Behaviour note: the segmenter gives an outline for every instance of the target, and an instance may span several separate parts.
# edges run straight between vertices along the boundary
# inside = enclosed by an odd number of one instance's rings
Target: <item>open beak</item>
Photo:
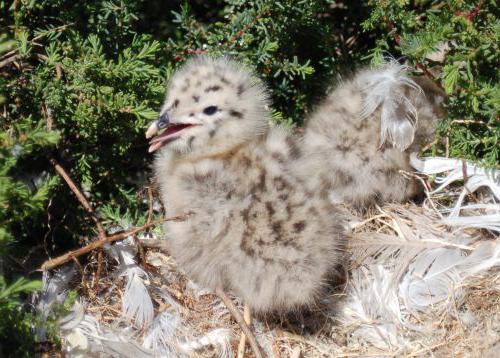
[[[170,141],[174,140],[180,136],[180,132],[186,128],[194,126],[196,124],[184,123],[170,123],[168,116],[167,114],[160,116],[160,118],[152,123],[148,128],[146,132],[146,139],[152,138],[149,143],[150,145],[148,150],[150,154],[151,153],[157,150]],[[162,133],[158,134],[162,129],[164,129]]]

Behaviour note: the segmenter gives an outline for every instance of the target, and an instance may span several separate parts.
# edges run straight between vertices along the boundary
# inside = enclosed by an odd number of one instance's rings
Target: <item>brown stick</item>
[[[244,358],[244,356],[246,345],[246,337],[245,333],[241,333],[238,349],[237,356],[237,358]],[[247,325],[251,325],[252,321],[251,313],[250,308],[249,306],[245,304],[244,307],[244,311],[243,315],[244,319],[247,324]]]
[[[237,308],[232,301],[227,295],[222,288],[218,287],[216,290],[216,294],[219,296],[226,306],[248,339],[251,347],[253,351],[256,358],[263,358],[264,356],[260,347],[258,344],[254,334],[250,328],[245,321],[243,317]]]
[[[97,286],[99,282],[101,273],[102,272],[103,258],[103,252],[102,248],[100,248],[97,254],[97,268],[94,275],[93,280],[91,287],[95,289]]]
[[[82,205],[90,215],[92,219],[96,225],[97,229],[100,239],[104,239],[106,237],[106,233],[101,223],[95,214],[91,206],[85,197],[65,170],[55,159],[51,158],[50,161],[53,166],[58,174],[63,178],[77,198]]]
[[[166,221],[181,221],[186,219],[189,214],[185,214],[176,216],[152,222],[148,224],[144,225],[140,227],[135,227],[120,233],[113,235],[108,236],[103,239],[98,239],[83,247],[47,261],[41,266],[40,270],[44,271],[58,266],[67,262],[71,260],[75,257],[81,256],[101,247],[107,243],[118,241],[124,239],[129,236],[142,231],[148,228],[163,222]]]

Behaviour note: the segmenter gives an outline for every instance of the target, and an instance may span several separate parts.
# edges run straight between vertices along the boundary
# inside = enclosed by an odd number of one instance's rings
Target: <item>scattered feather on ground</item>
[[[350,245],[352,257],[345,284],[331,294],[329,306],[316,313],[324,324],[313,332],[297,331],[285,318],[253,318],[258,341],[269,357],[296,357],[300,353],[305,357],[394,356],[461,356],[494,357],[500,355],[500,259],[499,214],[500,187],[498,171],[482,169],[460,160],[441,158],[414,159],[413,164],[419,172],[433,177],[435,189],[427,191],[427,198],[423,203],[402,205],[389,204],[372,210],[353,224]],[[92,289],[89,283],[96,263],[91,261],[84,269],[85,276],[76,288],[80,296],[71,313],[60,321],[64,351],[71,357],[103,356],[112,357],[232,357],[236,351],[240,330],[218,297],[191,282],[180,272],[168,254],[153,250],[146,250],[145,262],[140,262],[135,240],[129,239],[107,248],[109,257],[98,288]],[[63,268],[45,279],[45,291],[38,304],[38,311],[47,313],[54,303],[63,300],[71,277],[76,273],[70,268]],[[248,347],[246,356],[253,356]]]

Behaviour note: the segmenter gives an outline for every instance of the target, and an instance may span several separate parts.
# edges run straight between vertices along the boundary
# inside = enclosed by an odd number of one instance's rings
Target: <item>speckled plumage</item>
[[[403,176],[400,170],[412,172],[409,162],[409,152],[420,150],[433,140],[435,124],[444,114],[441,105],[445,95],[434,84],[423,78],[408,79],[405,68],[396,63],[390,63],[380,68],[364,70],[357,73],[353,78],[340,82],[306,121],[301,147],[308,155],[308,159],[298,164],[298,171],[302,171],[309,180],[309,186],[313,188],[322,187],[327,189],[333,203],[349,203],[360,209],[364,209],[375,203],[392,202],[402,202],[417,194],[420,189],[413,179]],[[376,87],[382,83],[388,90],[389,96],[399,96],[401,103],[395,103],[395,112],[390,119],[386,129],[389,133],[384,142],[381,121],[383,105],[366,110],[368,96],[378,96]],[[375,75],[378,82],[372,83]],[[385,101],[394,101],[390,97]]]
[[[165,223],[165,229],[169,250],[182,269],[198,283],[213,289],[219,286],[239,296],[256,312],[286,311],[313,304],[330,275],[341,262],[344,237],[343,214],[332,205],[324,193],[308,190],[300,178],[290,171],[290,165],[303,155],[289,132],[283,129],[270,127],[265,90],[251,75],[233,63],[223,59],[199,58],[190,63],[173,78],[168,93],[164,111],[168,111],[172,122],[198,121],[204,125],[189,128],[181,137],[166,145],[155,160],[155,172],[160,184],[161,194],[168,216],[189,212],[193,212],[187,221]],[[204,107],[217,106],[218,111],[211,115],[204,115]]]
[[[221,287],[239,296],[256,312],[287,311],[314,304],[330,276],[343,261],[345,214],[339,202],[352,203],[359,206],[368,205],[376,199],[402,201],[414,192],[414,186],[398,173],[399,169],[409,170],[407,152],[386,145],[380,149],[381,128],[380,109],[375,108],[362,115],[367,86],[363,81],[363,72],[338,86],[307,121],[303,136],[294,135],[287,130],[270,125],[266,90],[260,82],[240,65],[229,60],[198,57],[186,64],[171,80],[159,120],[148,129],[148,136],[155,135],[161,125],[167,130],[152,140],[151,150],[161,149],[155,160],[155,171],[167,217],[192,212],[187,221],[165,223],[167,247],[181,268],[195,281],[211,289]],[[411,102],[418,109],[421,123],[433,123],[435,115],[427,100],[416,91],[406,87]],[[427,131],[432,134],[432,125],[420,125],[414,134],[411,127],[395,128],[404,134],[404,146]],[[389,139],[398,141],[397,136],[389,129]]]

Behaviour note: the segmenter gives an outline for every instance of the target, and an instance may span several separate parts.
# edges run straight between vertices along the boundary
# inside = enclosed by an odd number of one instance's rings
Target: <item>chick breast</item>
[[[286,311],[306,305],[312,305],[320,294],[328,277],[340,263],[344,241],[343,214],[331,204],[325,192],[306,189],[305,183],[290,170],[290,164],[300,158],[302,152],[291,137],[282,130],[274,129],[264,137],[240,146],[227,153],[192,161],[178,161],[170,155],[157,158],[156,170],[168,216],[187,211],[194,212],[187,221],[166,223],[165,228],[169,250],[183,270],[197,282],[212,289],[221,286],[239,296],[257,312]]]

